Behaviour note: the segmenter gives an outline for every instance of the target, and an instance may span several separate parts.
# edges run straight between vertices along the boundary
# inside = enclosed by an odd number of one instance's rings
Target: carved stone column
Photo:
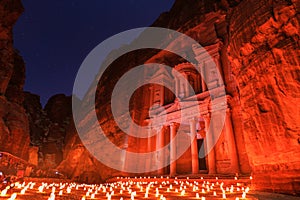
[[[185,97],[188,97],[189,95],[189,86],[188,75],[187,74],[183,74],[183,75],[185,79],[184,81],[185,85],[185,90],[184,88],[185,92],[184,90]]]
[[[229,108],[228,107],[226,111],[225,128],[225,139],[227,140],[228,144],[228,150],[229,154],[231,157],[231,167],[233,172],[235,173],[239,173],[239,164],[238,160],[236,144],[233,131],[231,117],[231,113]]]
[[[164,86],[160,86],[160,105],[163,106],[164,104],[164,99],[165,101],[164,95],[165,97],[164,90]]]
[[[179,95],[179,90],[177,77],[175,77],[175,96],[178,97]]]
[[[153,92],[153,86],[150,86],[149,88],[150,98],[149,96],[150,102],[150,106],[152,106],[153,102],[153,94],[154,90]]]
[[[170,176],[174,176],[176,173],[176,147],[177,145],[175,140],[174,140],[176,136],[177,130],[177,124],[175,123],[171,123],[170,126]]]
[[[196,130],[196,121],[194,118],[190,120],[190,128],[191,144],[191,149],[192,165],[192,174],[198,174],[199,172],[199,168],[198,151],[197,145]]]
[[[201,88],[201,80],[202,82],[201,77],[200,75],[196,75],[196,91],[195,89],[196,94],[200,93],[202,89]]]
[[[201,78],[202,92],[205,92],[207,89],[205,81],[205,77],[204,79],[205,75],[205,63],[204,61],[200,68],[201,72],[201,76],[203,76]]]
[[[158,166],[158,170],[157,171],[158,175],[163,175],[164,173],[164,169],[163,165],[164,161],[164,153],[163,149],[164,145],[164,127],[161,127],[161,131],[160,129],[158,134],[157,132],[157,142],[156,140],[157,146],[156,144],[157,148],[155,149],[159,151],[157,155],[159,157],[157,158],[158,164],[157,162]]]
[[[224,77],[222,67],[220,61],[220,55],[218,51],[214,57],[213,55],[213,60],[215,63],[219,72],[220,76],[220,77],[217,78],[220,79],[218,78],[222,79],[222,81],[220,81],[218,79],[218,84],[222,85],[221,84],[221,82],[223,83]]]
[[[127,154],[128,144],[128,137],[130,136],[126,135],[125,138],[123,148],[122,155],[121,157],[123,165],[122,168],[122,175],[125,176],[130,176],[128,175],[130,174],[125,171],[126,169],[128,170],[127,168],[129,164],[130,160],[129,162]]]
[[[214,145],[213,130],[211,130],[209,129],[210,125],[210,116],[209,114],[204,116],[205,126],[206,136],[205,140],[206,144],[208,164],[208,173],[210,174],[214,174],[216,173],[215,158],[215,152],[213,146]]]
[[[179,94],[177,95],[181,98],[184,98],[185,96],[185,89],[183,80],[180,79],[182,79],[181,76],[178,80],[179,84]]]
[[[148,154],[152,151],[151,138],[152,131],[151,127],[148,131],[147,146],[147,152]],[[149,173],[150,176],[151,164],[152,166],[152,159],[150,154],[148,158],[147,156],[147,159],[146,164],[147,170]]]

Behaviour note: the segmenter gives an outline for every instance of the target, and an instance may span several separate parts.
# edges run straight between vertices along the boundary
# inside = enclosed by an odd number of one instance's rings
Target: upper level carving
[[[167,68],[163,67],[154,73],[151,77],[152,81],[160,84],[155,84],[150,87],[150,105],[155,105],[152,107],[166,105],[174,102],[175,98],[176,97],[181,100],[188,98],[195,95],[200,94],[213,89],[220,87],[224,85],[223,80],[223,74],[220,59],[220,51],[222,46],[222,42],[218,42],[212,45],[201,48],[197,48],[196,46],[193,46],[192,49],[194,53],[195,63],[183,62],[178,64],[173,67],[172,71]]]

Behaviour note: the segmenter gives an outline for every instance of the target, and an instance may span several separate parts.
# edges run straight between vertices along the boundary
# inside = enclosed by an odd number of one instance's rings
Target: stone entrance
[[[200,173],[207,173],[207,170],[206,157],[204,157],[198,156],[199,170]],[[203,144],[204,146],[204,139],[197,139],[197,149],[199,153]]]

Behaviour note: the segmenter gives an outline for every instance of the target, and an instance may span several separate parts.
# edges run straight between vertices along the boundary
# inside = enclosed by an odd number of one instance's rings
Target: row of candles
[[[123,200],[124,198],[133,200],[136,199],[158,199],[163,200],[176,198],[177,199],[184,199],[189,198],[205,200],[206,199],[236,199],[234,200],[246,199],[250,189],[245,182],[240,182],[235,176],[234,180],[224,180],[224,182],[217,177],[214,179],[189,179],[189,177],[182,179],[165,177],[157,178],[144,177],[136,178],[119,178],[114,182],[102,184],[94,184],[62,183],[35,183],[37,182],[21,183],[17,182],[5,188],[0,194],[1,197],[9,197],[10,200],[14,200],[21,195],[26,195],[27,192],[32,195],[36,193],[41,194],[49,194],[48,200],[55,200],[55,198],[62,196],[66,197],[72,194],[78,196],[80,196],[81,200],[92,199],[105,199],[110,200],[113,198]],[[7,193],[11,189],[14,193],[9,196]]]

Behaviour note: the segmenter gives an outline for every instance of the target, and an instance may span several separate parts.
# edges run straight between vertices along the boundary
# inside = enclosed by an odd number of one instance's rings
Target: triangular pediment
[[[151,78],[153,79],[156,78],[163,78],[170,79],[172,80],[173,78],[170,73],[167,69],[166,67],[160,67],[159,70],[158,70],[153,74]]]

